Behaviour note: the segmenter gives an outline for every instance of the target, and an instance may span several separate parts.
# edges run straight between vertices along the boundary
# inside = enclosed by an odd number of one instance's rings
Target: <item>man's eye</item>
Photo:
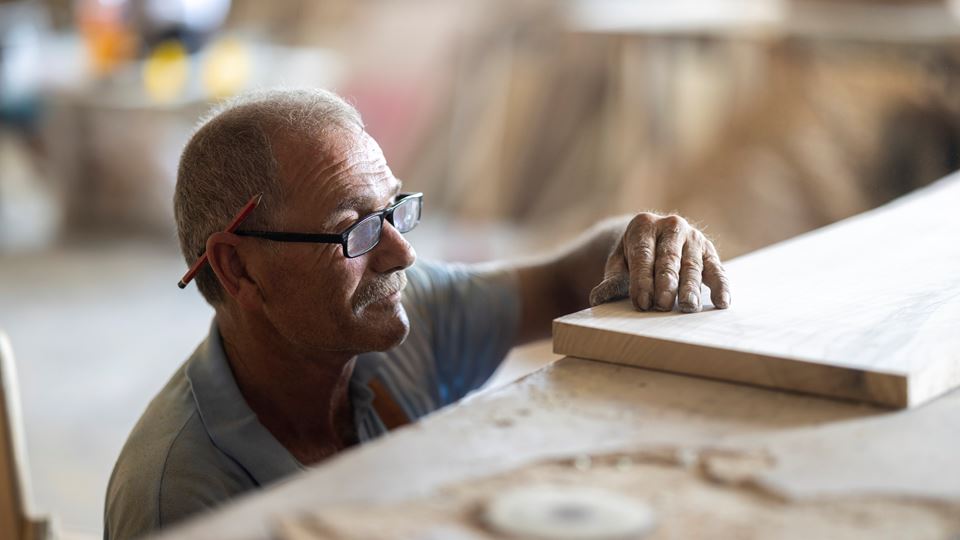
[[[359,215],[351,212],[350,214],[343,218],[339,219],[333,227],[336,230],[340,230],[348,227],[353,224],[359,220]]]

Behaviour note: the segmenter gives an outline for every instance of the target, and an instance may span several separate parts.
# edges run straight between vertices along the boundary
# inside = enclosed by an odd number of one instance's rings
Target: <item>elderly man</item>
[[[225,104],[203,122],[182,153],[174,202],[181,246],[188,264],[205,254],[209,263],[196,277],[197,287],[216,312],[208,337],[153,400],[131,434],[116,464],[107,492],[104,538],[130,538],[164,527],[258,487],[267,485],[457,400],[486,381],[512,346],[549,336],[552,318],[598,303],[629,296],[639,310],[701,310],[701,282],[710,287],[713,306],[724,309],[731,302],[721,263],[712,243],[680,217],[646,213],[604,223],[549,256],[509,263],[468,266],[419,261],[402,234],[419,223],[422,196],[403,192],[376,142],[365,132],[358,112],[336,95],[322,90],[275,90],[248,95]],[[233,233],[223,231],[249,199],[262,192],[261,202]]]

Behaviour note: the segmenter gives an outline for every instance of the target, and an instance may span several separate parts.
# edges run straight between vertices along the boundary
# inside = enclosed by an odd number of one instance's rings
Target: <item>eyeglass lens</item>
[[[400,204],[394,209],[392,221],[395,228],[401,233],[405,233],[413,229],[418,222],[420,211],[420,198],[411,197],[400,202]]]
[[[347,236],[347,257],[355,257],[361,255],[372,249],[376,246],[380,239],[383,221],[379,215],[372,215],[360,222]],[[413,229],[419,221],[420,213],[420,198],[411,197],[403,200],[394,208],[392,223],[399,233],[406,233]]]
[[[347,236],[347,256],[353,257],[360,255],[373,248],[379,240],[382,227],[382,221],[379,216],[375,215],[367,218],[359,223]]]

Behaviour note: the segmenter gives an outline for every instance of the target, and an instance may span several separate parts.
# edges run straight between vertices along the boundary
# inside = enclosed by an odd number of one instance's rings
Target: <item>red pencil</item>
[[[263,193],[258,193],[250,199],[237,215],[231,222],[224,232],[233,233],[238,227],[260,203]],[[178,287],[182,289],[192,280],[208,260],[206,250],[195,263],[190,268],[178,283]]]

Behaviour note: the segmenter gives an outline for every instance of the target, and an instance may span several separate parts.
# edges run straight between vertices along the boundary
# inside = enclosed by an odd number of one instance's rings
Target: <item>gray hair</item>
[[[251,197],[261,191],[264,195],[261,204],[245,223],[246,227],[265,228],[278,219],[283,195],[279,175],[279,167],[272,145],[284,141],[304,140],[325,134],[332,129],[364,129],[358,110],[332,92],[319,89],[271,89],[241,95],[215,107],[200,122],[181,155],[174,198],[174,209],[181,251],[188,265],[192,264],[203,254],[208,236],[226,228],[231,220]],[[197,287],[208,302],[215,306],[223,301],[223,291],[210,266],[206,265],[196,277]]]

